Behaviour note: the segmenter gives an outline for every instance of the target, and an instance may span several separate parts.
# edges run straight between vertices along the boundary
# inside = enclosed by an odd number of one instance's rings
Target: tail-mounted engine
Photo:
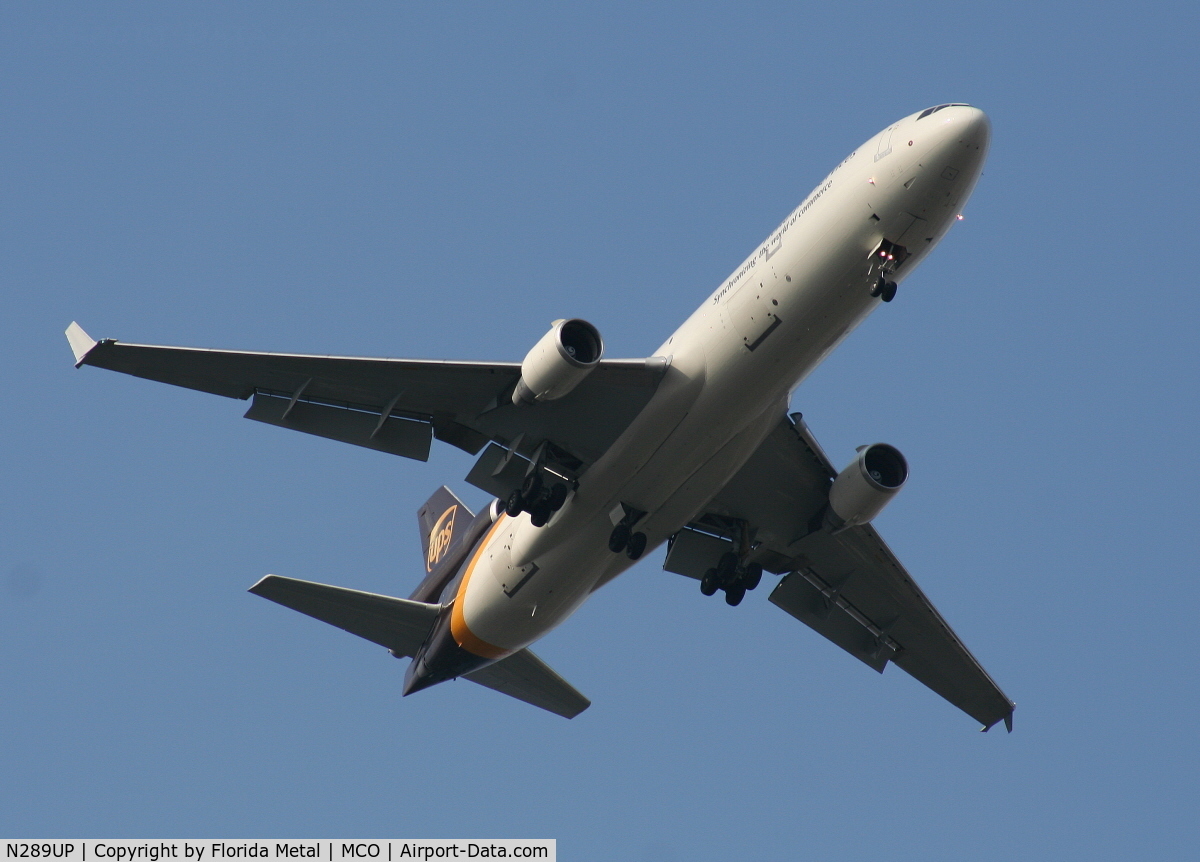
[[[875,517],[903,486],[908,476],[906,459],[896,448],[886,444],[878,443],[859,448],[857,457],[836,477],[829,494],[829,506],[838,530],[866,523]]]
[[[550,329],[527,354],[521,365],[521,376],[513,392],[512,399],[514,404],[519,405],[558,399],[572,391],[598,364],[603,354],[603,341],[598,331],[592,324],[580,319],[556,320]]]

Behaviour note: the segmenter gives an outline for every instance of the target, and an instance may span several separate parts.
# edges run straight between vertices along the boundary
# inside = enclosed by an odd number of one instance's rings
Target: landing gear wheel
[[[870,291],[870,295],[873,297],[879,297],[884,291],[887,283],[885,278],[881,275]]]
[[[525,477],[521,491],[526,500],[535,500],[541,493],[543,486],[542,478],[539,472],[534,471]]]
[[[737,576],[737,567],[738,559],[737,554],[731,551],[724,554],[718,563],[716,570],[720,585],[728,587],[733,584]]]
[[[890,302],[895,298],[897,290],[897,284],[893,281],[888,281],[884,286],[881,292],[881,297],[883,302]]]
[[[552,512],[548,504],[544,500],[534,504],[530,509],[530,517],[532,525],[536,527],[543,527],[548,521]]]
[[[611,552],[616,553],[621,553],[628,545],[631,535],[631,531],[628,525],[622,523],[614,527],[609,539],[608,546]]]
[[[717,573],[715,569],[709,568],[701,580],[700,587],[701,593],[706,596],[710,596],[714,595],[718,588],[717,577]]]
[[[505,505],[505,513],[510,517],[517,517],[524,509],[524,499],[519,488],[510,494]]]
[[[748,591],[755,589],[760,583],[762,575],[762,567],[755,564],[751,564],[746,567],[743,572],[740,579],[740,584]]]
[[[634,533],[630,536],[625,550],[627,555],[631,560],[638,560],[646,548],[647,538],[645,534],[639,531]]]
[[[565,502],[568,495],[568,488],[562,483],[556,483],[550,490],[548,498],[548,503],[552,511],[556,511],[560,509]]]
[[[745,588],[739,585],[726,588],[726,603],[731,606],[737,606],[743,599],[745,595]]]

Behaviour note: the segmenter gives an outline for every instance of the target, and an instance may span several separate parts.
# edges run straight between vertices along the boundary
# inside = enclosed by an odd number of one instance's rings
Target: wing
[[[733,545],[729,540],[748,531],[754,549],[749,558],[771,572],[786,573],[769,600],[881,673],[889,660],[988,728],[1003,719],[1010,731],[1013,705],[945,621],[870,524],[832,532],[823,520],[829,487],[837,473],[797,414],[782,421],[733,479],[708,505],[705,513],[674,538],[666,568],[697,578]]]
[[[509,397],[520,375],[520,363],[483,363],[302,355],[127,344],[112,340],[94,341],[74,322],[66,332],[78,365],[88,365],[233,398],[253,400],[247,418],[425,461],[433,437],[474,454],[490,441],[496,441],[529,458],[546,442],[554,446],[554,462],[568,470],[579,470],[598,459],[651,398],[666,368],[666,359],[604,360],[577,388],[561,399],[516,408]]]

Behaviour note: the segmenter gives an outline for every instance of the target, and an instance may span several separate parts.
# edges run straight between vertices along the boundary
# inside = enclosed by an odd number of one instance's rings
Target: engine
[[[887,444],[878,443],[859,448],[857,457],[838,474],[830,490],[829,497],[830,509],[840,523],[838,529],[867,523],[875,517],[903,486],[908,476],[907,461],[897,449]]]
[[[521,375],[512,396],[513,403],[519,405],[558,399],[572,391],[598,364],[603,353],[603,341],[598,331],[592,324],[580,319],[556,320],[550,329],[533,347],[522,362]]]

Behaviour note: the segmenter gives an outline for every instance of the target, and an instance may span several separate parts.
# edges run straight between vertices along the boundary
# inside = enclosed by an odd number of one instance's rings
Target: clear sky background
[[[665,4],[8,4],[0,6],[0,230],[5,407],[0,424],[0,835],[76,837],[556,837],[562,860],[1191,858],[1200,840],[1197,517],[1197,143],[1200,139],[1196,3]],[[595,704],[571,722],[462,681],[400,699],[404,666],[378,647],[244,592],[266,572],[406,596],[422,573],[415,509],[444,481],[478,508],[486,498],[463,481],[473,459],[440,445],[426,465],[241,420],[246,404],[92,369],[74,370],[62,329],[75,318],[94,336],[152,343],[341,354],[519,360],[555,317],[582,316],[599,326],[611,356],[646,356],[845,155],[894,119],[943,101],[968,101],[991,114],[992,154],[962,224],[796,394],[793,402],[839,465],[862,443],[890,441],[909,457],[911,484],[876,524],[940,610],[1018,706],[1013,735],[977,725],[895,667],[879,676],[767,602],[772,577],[736,609],[661,568],[661,549],[601,592],[536,649]]]

